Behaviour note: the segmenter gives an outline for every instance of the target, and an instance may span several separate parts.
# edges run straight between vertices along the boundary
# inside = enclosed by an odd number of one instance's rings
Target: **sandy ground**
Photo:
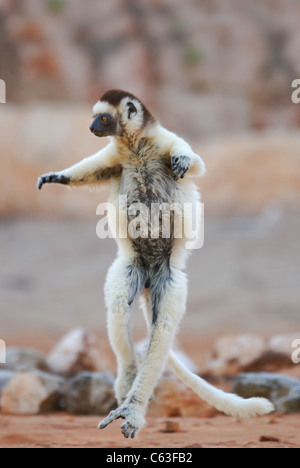
[[[73,448],[77,447],[88,448],[191,448],[220,448],[224,447],[239,448],[251,448],[258,447],[271,448],[275,447],[286,448],[300,448],[300,417],[275,415],[271,417],[263,417],[258,420],[248,419],[241,422],[225,416],[217,416],[213,418],[171,418],[179,423],[180,431],[176,433],[164,433],[165,422],[170,419],[149,417],[147,426],[139,435],[137,439],[131,440],[124,439],[119,430],[120,423],[116,422],[101,432],[96,429],[100,417],[75,417],[63,414],[56,414],[47,416],[25,417],[16,416],[14,417],[0,416],[0,447],[5,448],[11,447],[16,448]],[[263,436],[267,441],[260,441]]]

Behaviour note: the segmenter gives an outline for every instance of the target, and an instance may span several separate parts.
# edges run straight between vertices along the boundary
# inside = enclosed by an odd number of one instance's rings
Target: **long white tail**
[[[244,399],[234,394],[227,393],[211,385],[201,378],[188,370],[175,355],[173,351],[170,351],[168,360],[168,364],[174,372],[177,377],[186,385],[192,389],[202,399],[206,401],[217,409],[229,415],[240,418],[267,414],[275,410],[271,402],[264,398],[256,398]]]

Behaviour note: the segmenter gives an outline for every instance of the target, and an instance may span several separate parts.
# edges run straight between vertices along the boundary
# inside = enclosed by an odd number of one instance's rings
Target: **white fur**
[[[108,113],[113,115],[116,113],[116,109],[110,104],[107,102],[103,101],[99,101],[94,105],[93,110],[93,112],[95,116],[101,114]]]
[[[171,157],[178,155],[183,155],[187,156],[191,158],[191,167],[187,175],[197,177],[205,175],[206,171],[206,167],[204,162],[200,156],[193,152],[193,151],[189,144],[183,139],[179,137],[174,133],[166,129],[159,124],[152,127],[149,133],[151,137],[153,137],[158,144],[162,151],[169,152]]]
[[[129,393],[128,393],[126,401],[130,402],[131,397],[134,396],[140,400],[145,411],[153,391],[153,382],[156,382],[162,373],[167,362],[169,352],[176,334],[177,328],[184,313],[187,294],[187,282],[186,275],[182,272],[178,270],[172,269],[172,280],[160,305],[156,327],[150,326],[149,331],[150,335],[148,352],[141,365],[139,372]]]
[[[244,399],[234,394],[226,393],[219,389],[209,384],[204,380],[198,376],[190,372],[180,361],[172,351],[171,351],[169,355],[168,363],[171,368],[179,379],[181,380],[204,400],[217,409],[229,415],[240,418],[267,414],[275,410],[271,402],[264,398],[256,398]]]
[[[144,117],[142,107],[138,100],[127,97],[121,101],[119,109],[121,116],[123,124],[126,126],[126,130],[130,133],[134,134],[140,130],[143,124],[143,119]],[[128,106],[127,106],[129,102],[133,103],[137,110],[137,114],[132,114],[130,119],[128,119]]]
[[[227,394],[211,385],[189,371],[170,350],[180,321],[184,314],[187,294],[187,280],[183,271],[188,253],[185,248],[185,238],[175,240],[170,260],[171,277],[172,281],[168,282],[158,306],[157,321],[153,324],[151,318],[151,308],[148,289],[142,292],[145,315],[149,333],[149,342],[147,354],[140,364],[135,351],[130,330],[131,307],[128,300],[130,280],[128,276],[128,265],[132,263],[136,254],[129,238],[121,236],[117,241],[119,248],[118,258],[109,270],[105,287],[105,297],[108,314],[107,319],[109,339],[117,358],[118,372],[115,387],[119,408],[111,413],[100,425],[102,429],[119,417],[126,418],[121,430],[126,437],[133,436],[144,426],[146,409],[154,388],[167,362],[179,378],[202,398],[218,409],[228,414],[239,417],[250,416],[269,413],[274,409],[270,402],[262,398],[243,399],[235,395]],[[155,150],[151,157],[162,158],[169,156],[171,163],[174,156],[184,156],[190,158],[190,168],[183,179],[178,180],[175,203],[183,207],[185,203],[197,204],[200,195],[192,178],[205,174],[205,165],[202,160],[182,138],[164,128],[158,122],[150,120],[145,126],[142,104],[137,100],[126,96],[116,109],[106,102],[98,102],[94,107],[94,114],[109,113],[122,119],[120,127],[125,126],[125,136],[111,138],[111,142],[102,150],[92,156],[57,174],[70,178],[69,185],[94,185],[100,179],[95,176],[98,170],[119,167],[135,154],[140,138],[144,137],[151,141]],[[115,177],[110,180],[110,200],[119,211],[120,180]],[[137,111],[128,118],[128,102],[135,104]],[[116,227],[126,233],[127,229],[124,223],[124,217],[120,216],[120,226]],[[188,225],[193,220],[186,220]]]
[[[104,148],[93,155],[86,158],[79,162],[75,164],[69,168],[56,173],[57,175],[61,175],[72,178],[69,186],[86,186],[95,187],[97,186],[94,178],[94,174],[100,169],[104,169],[108,167],[112,167],[118,164],[121,164],[121,157],[113,140]],[[112,181],[107,181],[108,184]]]
[[[110,342],[117,358],[118,372],[118,376],[115,383],[115,390],[118,403],[121,404],[125,399],[130,389],[136,374],[138,366],[138,358],[136,354],[130,331],[130,321],[131,317],[128,311],[128,279],[126,273],[126,267],[128,264],[128,259],[124,256],[117,258],[109,270],[106,281],[105,288],[105,295],[106,305],[108,312],[107,319],[108,333]],[[125,378],[128,368],[132,368],[132,377]]]

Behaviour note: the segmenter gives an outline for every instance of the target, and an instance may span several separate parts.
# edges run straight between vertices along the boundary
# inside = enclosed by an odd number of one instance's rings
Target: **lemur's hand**
[[[70,178],[58,173],[51,173],[42,176],[38,179],[38,183],[37,186],[39,190],[41,190],[44,184],[52,183],[56,183],[66,185],[70,182]]]
[[[187,156],[180,156],[174,155],[171,160],[172,174],[173,177],[176,182],[179,178],[184,178],[188,170],[190,169],[191,165],[191,159]]]

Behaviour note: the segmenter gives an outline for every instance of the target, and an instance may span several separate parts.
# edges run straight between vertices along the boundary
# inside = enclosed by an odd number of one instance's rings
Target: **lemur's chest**
[[[172,177],[171,170],[171,163],[169,155],[159,154],[159,148],[154,145],[144,144],[142,142],[136,153],[132,153],[126,162],[124,163],[120,190],[120,194],[127,196],[129,205],[136,202],[144,204],[148,206],[152,203],[172,203],[176,201],[177,197],[178,186]]]
[[[173,246],[174,216],[172,211],[167,211],[155,218],[157,222],[153,224],[152,213],[152,205],[155,204],[166,207],[177,203],[179,199],[179,186],[172,177],[170,156],[167,154],[160,154],[159,148],[152,145],[140,145],[139,151],[131,154],[124,161],[121,181],[120,186],[120,195],[127,197],[126,202],[127,206],[121,206],[126,212],[125,216],[131,227],[128,231],[128,236],[143,265],[154,265],[161,262],[163,258],[169,258]],[[170,227],[170,234],[165,236],[163,229],[163,221],[165,221],[166,226]],[[135,235],[131,230],[134,225],[137,230]],[[137,227],[136,225],[137,217],[138,216]],[[141,206],[142,204],[146,209]]]

